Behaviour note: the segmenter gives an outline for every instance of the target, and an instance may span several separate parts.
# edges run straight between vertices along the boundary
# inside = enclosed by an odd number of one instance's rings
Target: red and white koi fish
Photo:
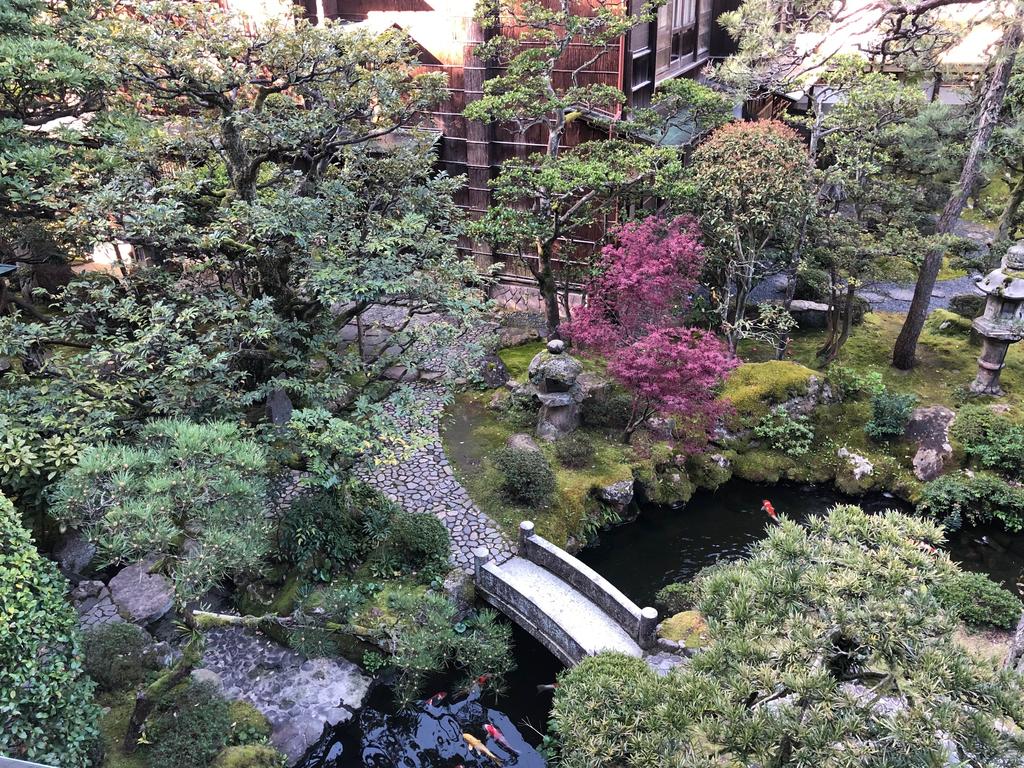
[[[427,703],[433,706],[437,706],[447,697],[447,693],[444,691],[439,691],[427,699]]]
[[[779,518],[770,500],[765,499],[762,503],[761,511],[767,514],[772,520],[776,522],[780,522]]]
[[[934,555],[938,553],[938,549],[924,541],[914,541],[915,546],[922,551],[926,553]]]
[[[497,727],[490,723],[485,723],[484,728],[488,735],[506,750],[513,754],[518,755],[518,751],[510,745],[502,733]]]

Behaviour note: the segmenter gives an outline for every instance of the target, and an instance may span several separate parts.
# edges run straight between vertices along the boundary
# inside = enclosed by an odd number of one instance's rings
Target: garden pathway
[[[463,486],[456,478],[442,446],[440,427],[444,406],[440,389],[429,385],[417,384],[412,387],[430,420],[427,426],[429,443],[401,459],[397,464],[380,466],[363,465],[356,470],[360,478],[386,495],[409,512],[434,514],[446,525],[451,539],[452,559],[455,566],[468,573],[473,571],[473,548],[487,546],[497,562],[503,562],[512,556],[512,548],[496,523],[476,506]]]

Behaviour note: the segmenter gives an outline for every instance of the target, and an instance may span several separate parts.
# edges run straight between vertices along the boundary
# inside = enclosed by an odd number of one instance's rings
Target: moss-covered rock
[[[688,648],[699,648],[705,645],[707,641],[708,629],[707,623],[700,612],[693,610],[679,612],[663,621],[659,630],[660,637],[677,642]]]
[[[722,394],[723,398],[729,401],[735,411],[735,420],[739,426],[752,426],[765,416],[774,405],[778,405],[807,393],[810,378],[817,374],[814,370],[792,362],[775,360],[757,363],[745,363],[732,372],[726,382]]]
[[[287,760],[285,756],[269,745],[261,744],[252,744],[248,745],[227,747],[220,752],[212,764],[212,768],[283,768]]]
[[[697,487],[714,490],[731,479],[733,472],[732,466],[737,454],[729,449],[718,452],[704,452],[690,457],[687,462],[687,468],[690,478]]]
[[[775,483],[786,477],[786,473],[797,465],[793,459],[779,452],[760,449],[753,449],[737,454],[731,466],[736,477],[753,482],[768,483]]]
[[[248,702],[239,700],[231,702],[229,706],[229,717],[231,721],[231,733],[230,740],[232,744],[239,745],[259,744],[269,739],[272,729],[270,724],[265,715]]]

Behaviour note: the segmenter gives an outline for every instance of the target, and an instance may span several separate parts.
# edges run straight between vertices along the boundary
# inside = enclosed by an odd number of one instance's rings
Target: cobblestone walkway
[[[443,414],[443,404],[437,391],[428,386],[417,385],[415,389],[431,419],[429,427],[431,440],[429,444],[407,456],[396,465],[374,467],[364,465],[357,470],[359,477],[385,494],[409,512],[434,514],[446,525],[451,538],[453,564],[469,574],[473,569],[473,549],[480,546],[488,546],[494,559],[500,563],[511,557],[513,553],[509,543],[495,522],[476,506],[466,490],[456,478],[443,449],[440,434],[440,420]]]

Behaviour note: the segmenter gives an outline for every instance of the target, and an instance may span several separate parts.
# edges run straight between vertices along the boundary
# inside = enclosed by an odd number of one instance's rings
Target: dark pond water
[[[535,748],[546,731],[551,693],[538,693],[536,686],[553,682],[556,674],[564,668],[545,648],[518,627],[513,627],[514,648],[517,665],[499,694],[458,691],[448,681],[439,680],[437,691],[446,694],[433,700],[422,701],[405,710],[397,709],[386,686],[375,687],[362,711],[350,722],[337,726],[316,745],[299,764],[299,768],[423,768],[479,768],[496,765],[488,757],[469,750],[462,733],[468,733],[477,738],[506,766],[513,768],[543,768],[546,762]],[[507,748],[485,733],[486,723],[495,726],[507,741]]]
[[[641,504],[640,519],[601,534],[599,544],[584,551],[578,556],[640,605],[652,605],[656,591],[668,584],[692,578],[697,572],[723,558],[733,559],[745,555],[752,544],[762,538],[769,520],[760,510],[764,499],[770,500],[778,512],[797,520],[823,513],[838,503],[857,503],[872,513],[892,508],[911,512],[911,507],[897,499],[879,495],[852,500],[827,487],[792,484],[764,485],[734,480],[713,491],[698,491],[685,507],[674,509]],[[994,527],[981,527],[955,533],[949,536],[948,547],[953,558],[966,569],[983,572],[1015,591],[1024,573],[1024,535],[1009,534]]]
[[[378,686],[356,719],[333,730],[298,764],[303,768],[478,768],[495,765],[486,757],[469,751],[462,735],[465,731],[479,738],[505,765],[514,768],[543,768],[544,760],[535,749],[547,727],[550,694],[537,694],[536,686],[552,682],[563,666],[540,644],[517,627],[513,628],[517,666],[501,694],[468,695],[449,689],[442,679],[437,688],[446,692],[443,702],[421,702],[405,712],[397,710],[385,686]],[[642,504],[639,520],[601,534],[599,544],[583,551],[579,557],[641,605],[652,605],[656,591],[669,583],[686,580],[720,559],[742,557],[764,535],[768,519],[760,510],[763,499],[769,499],[777,511],[798,520],[825,512],[835,504],[853,501],[872,513],[894,508],[910,512],[909,506],[896,499],[879,495],[852,500],[826,487],[792,484],[762,485],[733,480],[714,492],[699,491],[685,507],[673,509]],[[1024,535],[1011,535],[990,526],[952,534],[948,543],[951,555],[967,569],[986,573],[1013,590],[1024,575]],[[513,750],[506,749],[485,734],[486,722],[498,727]]]

